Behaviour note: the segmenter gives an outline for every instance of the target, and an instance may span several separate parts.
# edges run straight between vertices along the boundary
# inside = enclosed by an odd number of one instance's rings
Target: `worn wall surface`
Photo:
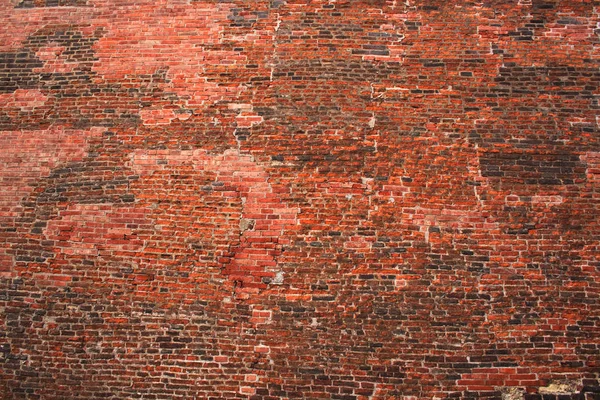
[[[586,0],[385,1],[381,0],[0,0],[0,399],[294,399],[587,399],[600,398],[600,64],[600,2]]]

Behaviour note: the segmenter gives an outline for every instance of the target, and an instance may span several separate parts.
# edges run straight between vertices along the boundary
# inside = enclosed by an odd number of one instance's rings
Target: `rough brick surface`
[[[0,0],[0,60],[0,399],[279,399],[600,399],[600,3],[589,0],[450,1],[334,0]]]

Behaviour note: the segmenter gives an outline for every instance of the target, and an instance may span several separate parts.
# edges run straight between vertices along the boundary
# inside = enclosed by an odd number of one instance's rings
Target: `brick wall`
[[[382,0],[1,0],[0,7],[0,399],[406,399],[599,399],[600,373],[600,3],[589,0],[386,1]]]

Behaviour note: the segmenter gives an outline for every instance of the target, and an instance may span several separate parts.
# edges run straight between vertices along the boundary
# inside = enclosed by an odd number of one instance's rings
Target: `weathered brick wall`
[[[382,0],[1,0],[0,13],[0,399],[25,399],[320,398],[329,399],[589,399],[600,398],[600,64],[600,3],[589,0],[386,1]]]

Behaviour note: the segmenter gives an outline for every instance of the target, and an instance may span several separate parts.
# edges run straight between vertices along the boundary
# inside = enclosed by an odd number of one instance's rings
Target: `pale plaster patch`
[[[23,210],[21,203],[22,199],[30,193],[36,181],[49,174],[51,170],[64,163],[81,161],[87,153],[89,139],[100,136],[103,128],[92,128],[88,130],[69,130],[54,127],[46,130],[32,130],[4,131],[0,137],[0,202],[0,225],[5,227],[16,226],[16,219]],[[9,244],[5,242],[0,242],[0,274],[10,274],[14,260],[8,253]],[[38,91],[22,91],[27,95],[31,95],[35,98],[40,97]],[[18,90],[16,96],[21,96]]]
[[[18,108],[24,112],[31,111],[44,105],[48,98],[43,92],[35,89],[18,89],[11,93],[4,93],[0,94],[0,108]]]
[[[224,273],[234,280],[249,283],[255,283],[263,277],[269,282],[284,277],[277,268],[277,258],[283,243],[282,238],[284,230],[296,224],[298,209],[289,206],[283,202],[268,181],[269,176],[263,168],[254,162],[252,156],[243,154],[235,149],[230,149],[221,154],[210,154],[204,150],[137,150],[130,155],[130,167],[141,176],[150,175],[159,170],[165,170],[178,165],[193,165],[197,171],[206,171],[216,174],[216,180],[234,188],[242,200],[243,207],[240,223],[241,232],[240,245],[230,263],[225,266]]]

